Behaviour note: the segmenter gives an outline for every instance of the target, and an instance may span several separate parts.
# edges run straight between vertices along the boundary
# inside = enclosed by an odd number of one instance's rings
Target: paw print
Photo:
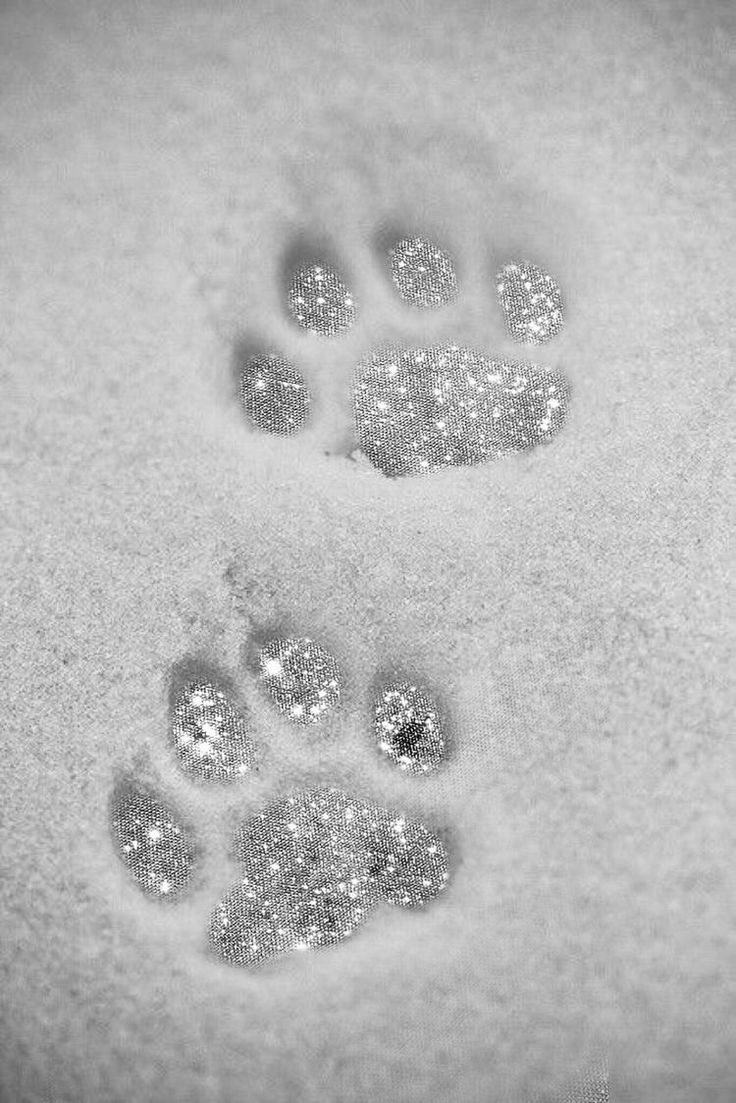
[[[253,968],[292,952],[334,945],[353,935],[381,906],[421,909],[443,892],[449,880],[448,852],[439,835],[420,821],[333,785],[291,789],[267,801],[256,813],[241,817],[230,849],[240,871],[210,913],[206,938],[209,953],[220,962]],[[193,786],[210,786],[222,796],[223,806],[234,792],[236,801],[262,767],[262,749],[249,708],[234,699],[225,680],[202,676],[186,680],[175,693],[170,712],[167,755],[169,768]],[[131,881],[147,899],[170,903],[197,896],[208,848],[199,843],[203,832],[186,822],[161,794],[162,785],[152,785],[130,773],[115,786],[111,798],[110,827],[112,843]],[[258,651],[257,673],[249,689],[297,732],[321,723],[341,706],[341,679],[338,661],[311,638],[270,639]],[[408,776],[426,774],[443,766],[447,741],[444,721],[426,688],[399,679],[380,686],[373,703],[371,737],[376,757]]]
[[[342,943],[384,907],[424,908],[450,884],[449,853],[439,833],[421,821],[357,792],[331,785],[282,787],[253,811],[249,790],[261,801],[264,740],[261,713],[264,702],[302,741],[341,710],[342,681],[338,659],[312,638],[300,637],[251,640],[257,657],[240,696],[230,680],[204,669],[178,686],[170,709],[167,768],[191,787],[207,786],[221,799],[223,822],[239,819],[227,854],[239,871],[202,923],[211,956],[230,965],[257,966],[289,953]],[[563,373],[525,360],[493,356],[467,342],[429,338],[425,344],[389,342],[358,354],[352,380],[353,452],[386,477],[428,474],[443,468],[477,465],[547,443],[563,428],[571,392]],[[210,848],[196,823],[185,821],[159,779],[153,782],[132,771],[116,785],[111,796],[110,839],[130,879],[147,899],[170,903],[198,897]],[[413,783],[445,766],[448,748],[446,721],[430,690],[399,674],[378,686],[368,727],[375,758]],[[254,430],[287,438],[303,431],[318,411],[305,365],[279,347],[257,348],[245,337],[236,356],[242,409]],[[287,272],[282,305],[297,332],[305,363],[328,342],[354,341],[364,309],[337,266],[325,257],[299,257]],[[383,274],[404,320],[435,319],[446,325],[464,294],[453,257],[437,243],[416,235],[395,237],[383,250]],[[499,268],[489,305],[505,323],[507,339],[514,344],[537,347],[552,341],[563,327],[562,293],[552,276],[531,262],[513,258]],[[427,333],[441,333],[428,322]]]
[[[562,371],[524,359],[492,355],[461,339],[423,345],[387,343],[359,357],[352,384],[354,458],[363,458],[388,477],[427,474],[446,467],[473,466],[549,443],[564,426],[570,401],[570,386]],[[274,348],[254,354],[250,351],[236,354],[242,408],[253,429],[288,436],[303,430],[312,420],[312,398],[306,369]],[[552,342],[565,324],[562,293],[553,276],[531,261],[512,258],[496,272],[495,293],[486,295],[489,307],[503,322],[508,342],[530,348]],[[296,265],[286,281],[283,306],[294,324],[304,332],[303,362],[319,351],[313,342],[338,341],[361,321],[362,307],[336,268],[321,257]],[[453,258],[436,243],[420,236],[400,238],[384,249],[384,273],[411,324],[420,314],[451,318],[463,295]]]

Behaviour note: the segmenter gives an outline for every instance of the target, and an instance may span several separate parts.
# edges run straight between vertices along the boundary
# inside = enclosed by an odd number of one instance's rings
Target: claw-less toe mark
[[[298,432],[305,427],[309,419],[311,407],[311,395],[305,379],[296,367],[282,356],[274,354],[262,354],[250,357],[242,365],[240,379],[241,404],[245,413],[255,427],[266,433],[288,436]]]
[[[288,295],[288,304],[291,314],[299,325],[310,333],[331,338],[351,327],[357,314],[353,296],[334,269],[325,264],[308,264],[300,267],[293,275]]]
[[[311,724],[319,722],[328,712],[337,707],[340,697],[340,672],[336,659],[319,645],[307,637],[290,639],[276,639],[264,646],[259,653],[259,664],[261,681],[270,697],[280,711],[296,723]]]
[[[389,257],[392,279],[402,301],[410,305],[424,308],[441,306],[454,301],[458,292],[457,279],[452,259],[435,244],[421,237],[399,239],[389,250]]]
[[[445,756],[446,741],[442,723],[437,709],[427,693],[419,687],[408,682],[396,682],[383,688],[375,704],[374,719],[374,735],[379,748],[384,755],[401,769],[414,774],[427,773],[438,768]]]
[[[505,264],[498,273],[496,282],[498,299],[504,316],[509,336],[517,342],[538,345],[548,342],[561,330],[564,320],[562,296],[559,286],[549,274],[535,264],[523,262]]]
[[[193,837],[172,809],[150,790],[130,779],[118,784],[113,793],[111,804],[111,833],[120,858],[139,887],[145,894],[162,899],[177,899],[190,882],[196,858],[196,849]]]
[[[222,688],[209,681],[195,681],[184,686],[177,699],[172,717],[171,732],[172,743],[181,769],[191,777],[206,781],[230,782],[240,779],[254,768],[256,757],[256,747],[250,736],[245,719],[235,708]]]

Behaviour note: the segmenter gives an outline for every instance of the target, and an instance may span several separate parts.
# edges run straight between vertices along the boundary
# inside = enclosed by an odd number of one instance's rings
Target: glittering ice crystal
[[[403,301],[414,306],[427,307],[443,305],[453,300],[457,293],[457,279],[452,262],[448,255],[431,242],[419,236],[398,241],[390,251],[389,256],[393,281]]]
[[[360,824],[366,815],[364,805],[336,789],[301,790],[272,803],[243,825],[238,837],[238,850],[244,877],[221,901],[211,920],[211,943],[221,956],[241,964],[252,964],[284,952],[334,944],[347,938],[363,922],[378,898],[368,872],[370,855],[362,836]]]
[[[608,1062],[604,1059],[598,1059],[593,1067],[587,1069],[570,1081],[562,1091],[553,1097],[548,1094],[534,1096],[530,1103],[551,1103],[554,1097],[554,1103],[610,1103],[611,1098],[609,1088]]]
[[[303,428],[309,418],[311,403],[310,393],[304,377],[293,365],[280,355],[272,354],[262,354],[249,359],[241,369],[241,401],[244,411],[256,427],[264,432],[281,435],[291,435]]]
[[[493,413],[501,454],[527,450],[539,444],[551,441],[563,427],[567,416],[570,399],[570,385],[563,374],[526,362],[516,362],[504,360],[490,361],[490,371],[497,384]]]
[[[172,811],[152,793],[132,782],[119,785],[114,794],[111,816],[111,833],[120,857],[143,892],[159,898],[175,898],[189,882],[195,858],[194,844],[187,831]]]
[[[216,955],[231,964],[254,966],[287,953],[335,944],[349,937],[365,920],[374,902],[373,898],[367,896],[361,900],[348,896],[328,882],[313,890],[293,891],[288,895],[279,892],[273,893],[246,883],[237,883],[220,900],[210,917],[210,944]]]
[[[387,476],[416,475],[451,466],[474,465],[551,440],[565,421],[570,390],[563,376],[529,364],[490,359],[465,346],[449,345],[417,348],[379,350],[358,367],[354,393],[355,425],[360,447],[369,460]]]
[[[382,752],[402,769],[414,773],[426,773],[438,767],[444,757],[445,740],[439,715],[429,696],[418,687],[406,682],[399,682],[383,688],[375,707],[374,726],[375,737]]]
[[[213,912],[210,923],[210,943],[215,953],[228,962],[252,966],[287,952],[336,944],[351,936],[381,898],[402,906],[419,906],[436,896],[447,882],[447,856],[439,840],[424,826],[352,797],[337,788],[300,789],[268,805],[241,827],[236,844],[243,871],[242,880],[228,891]]]
[[[312,724],[320,721],[326,713],[338,705],[340,693],[340,675],[337,661],[323,648],[307,637],[290,639],[276,639],[261,649],[259,656],[260,676],[267,691],[279,709],[293,721],[303,724]]]
[[[440,436],[432,421],[433,400],[431,391],[432,369],[429,359],[430,350],[387,348],[376,352],[359,367],[354,394],[355,425],[361,449],[371,462],[389,476],[417,474],[434,469]]]
[[[560,288],[551,276],[535,264],[522,262],[505,264],[498,273],[496,281],[498,298],[504,315],[508,332],[512,339],[521,343],[537,345],[547,342],[559,332],[564,322],[562,298]]]
[[[288,296],[288,303],[292,314],[298,324],[308,331],[323,336],[333,336],[349,328],[355,320],[355,307],[353,296],[333,269],[325,265],[309,264],[298,269],[293,275]]]
[[[391,903],[404,907],[419,907],[434,899],[446,886],[448,879],[448,855],[440,839],[421,823],[382,809],[376,809],[367,842],[372,854],[370,871],[373,882],[380,895]]]
[[[222,689],[209,681],[196,681],[185,686],[178,696],[172,717],[171,734],[173,745],[180,765],[190,775],[208,781],[234,781],[248,773],[255,764],[256,748],[248,733],[244,718],[234,707]]]

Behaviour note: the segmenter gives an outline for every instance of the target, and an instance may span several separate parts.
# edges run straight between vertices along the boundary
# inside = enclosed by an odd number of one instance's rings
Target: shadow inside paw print
[[[571,388],[563,373],[531,362],[488,355],[462,340],[418,347],[387,344],[358,359],[353,380],[353,435],[358,450],[383,474],[390,477],[425,474],[447,467],[472,466],[549,443],[563,428],[570,403]],[[313,401],[304,371],[276,350],[253,354],[245,341],[235,353],[242,408],[252,424],[264,432],[290,436],[309,425]],[[561,290],[550,274],[527,260],[503,263],[496,275],[496,307],[504,321],[508,340],[527,346],[543,346],[559,334],[565,321]],[[415,235],[383,244],[385,267],[400,302],[413,312],[446,310],[458,301],[462,292],[451,256],[435,243]],[[311,338],[339,340],[360,318],[360,306],[338,271],[325,260],[306,263],[302,259],[285,283],[285,306],[294,323]]]
[[[215,958],[234,965],[255,966],[291,952],[333,945],[353,935],[379,903],[419,909],[442,892],[449,878],[448,854],[441,838],[421,822],[333,786],[292,789],[241,823],[236,835],[235,853],[242,873],[210,914],[208,942]],[[218,786],[226,792],[259,769],[259,741],[253,737],[253,721],[215,678],[200,676],[179,684],[172,699],[169,734],[170,759],[190,782]],[[175,900],[186,896],[202,858],[194,832],[152,788],[128,777],[112,790],[110,826],[113,843],[131,878],[148,898]],[[300,727],[318,724],[340,704],[341,676],[337,660],[308,637],[268,640],[258,651],[259,689],[285,722]],[[406,681],[393,681],[379,688],[373,706],[373,739],[377,758],[409,774],[424,774],[442,765],[446,745],[443,721],[427,690]]]

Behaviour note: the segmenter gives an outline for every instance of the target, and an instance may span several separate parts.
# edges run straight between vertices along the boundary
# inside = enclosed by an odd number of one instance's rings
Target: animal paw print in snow
[[[435,898],[448,884],[448,854],[439,836],[420,821],[336,787],[296,788],[274,799],[240,825],[235,841],[241,877],[227,889],[209,917],[208,946],[215,959],[240,966],[256,966],[288,953],[336,944],[351,936],[381,903],[419,909]],[[132,881],[149,898],[174,902],[190,894],[203,853],[197,841],[197,833],[153,787],[128,775],[112,792],[110,827],[113,844]],[[245,710],[235,704],[223,686],[205,678],[183,684],[172,707],[169,734],[170,761],[193,783],[220,786],[226,791],[246,783],[259,764],[259,748]],[[310,638],[276,639],[263,646],[259,654],[259,687],[283,720],[300,728],[319,723],[340,705],[341,679],[338,661]],[[447,747],[443,720],[427,690],[408,681],[392,681],[380,688],[373,706],[372,740],[377,759],[412,776],[441,768]]]
[[[475,465],[550,442],[565,424],[571,389],[563,373],[523,360],[493,357],[462,341],[418,347],[385,346],[373,350],[358,363],[353,383],[354,434],[359,451],[386,476],[425,474],[451,466]],[[264,432],[290,435],[307,426],[311,415],[311,394],[304,373],[276,350],[247,358],[240,368],[241,402],[252,424]],[[503,265],[496,275],[496,298],[510,341],[535,347],[551,341],[561,330],[564,319],[562,294],[554,278],[534,263],[514,260]],[[387,268],[400,300],[412,310],[439,310],[457,301],[460,291],[452,258],[437,245],[421,236],[398,240],[387,252]],[[353,295],[335,270],[326,264],[304,264],[292,274],[285,303],[295,323],[309,334],[334,341],[354,325],[358,309]]]

